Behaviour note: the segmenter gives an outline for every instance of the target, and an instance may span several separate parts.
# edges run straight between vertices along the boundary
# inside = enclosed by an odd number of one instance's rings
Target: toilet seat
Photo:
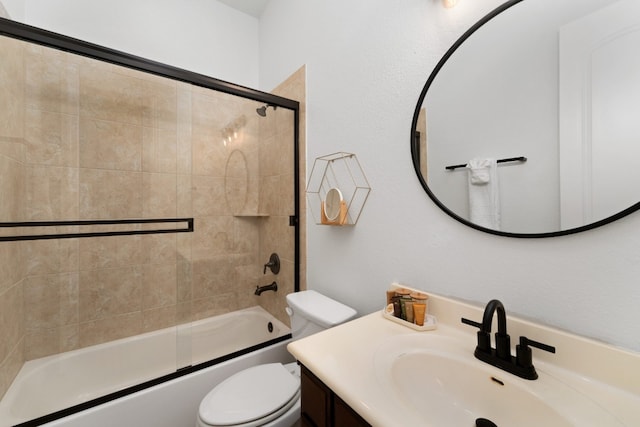
[[[300,394],[300,380],[280,363],[271,363],[251,367],[235,374],[228,378],[208,393],[202,401],[199,408],[199,417],[202,424],[209,426],[219,426],[250,427],[262,425],[280,416],[291,408],[298,401]]]

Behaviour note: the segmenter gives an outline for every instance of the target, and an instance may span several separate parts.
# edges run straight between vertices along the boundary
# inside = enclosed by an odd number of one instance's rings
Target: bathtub
[[[11,426],[68,408],[75,408],[24,425],[79,426],[100,426],[100,416],[109,414],[104,425],[133,426],[157,426],[170,419],[174,420],[166,427],[193,426],[195,412],[183,422],[172,418],[182,411],[185,418],[192,409],[196,412],[199,401],[213,386],[229,375],[251,365],[276,361],[285,362],[292,361],[285,348],[289,328],[258,306],[182,325],[26,362],[0,403],[0,427]],[[116,424],[119,401],[136,401],[136,395],[149,397],[156,392],[158,400],[156,405],[152,399],[146,403],[153,408],[148,416],[157,417],[164,407],[172,412],[152,423],[147,419],[135,421],[136,411],[146,405],[130,407],[122,414],[122,420]],[[281,341],[241,355],[243,350],[274,339]],[[171,404],[162,405],[161,395],[171,396]],[[94,399],[103,400],[98,407],[88,402]],[[240,357],[224,360],[225,356],[236,353]],[[190,383],[191,387],[180,392],[180,387]],[[165,376],[168,381],[153,380]],[[139,390],[140,383],[149,385]],[[221,363],[209,362],[218,359]],[[70,415],[57,420],[62,415]],[[86,418],[95,415],[99,418]]]

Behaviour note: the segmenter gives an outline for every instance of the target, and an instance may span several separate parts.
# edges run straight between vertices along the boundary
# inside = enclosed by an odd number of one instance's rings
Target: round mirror
[[[228,207],[233,214],[241,214],[245,213],[249,190],[249,174],[246,157],[240,150],[232,150],[228,157],[225,168],[225,178],[224,185],[226,202]]]
[[[514,0],[502,5],[468,30],[440,60],[421,93],[412,123],[412,158],[418,176],[428,195],[449,215],[471,227],[494,234],[516,237],[548,237],[578,232],[608,223],[640,208],[636,183],[640,183],[640,119],[640,2],[632,0]]]
[[[343,199],[341,191],[337,188],[332,188],[327,191],[323,207],[325,215],[328,221],[337,221],[341,211],[341,203]]]

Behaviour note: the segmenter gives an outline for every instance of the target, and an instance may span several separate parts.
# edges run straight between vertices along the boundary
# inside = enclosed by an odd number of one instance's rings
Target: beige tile
[[[25,209],[26,219],[31,221],[40,220],[76,220],[79,214],[78,173],[78,168],[58,167],[34,165],[27,165],[26,170],[26,186]]]
[[[60,348],[59,329],[55,328],[53,329],[41,329],[26,333],[25,338],[25,360],[31,360],[55,354],[60,352]]]
[[[177,104],[178,104],[177,121],[177,171],[181,174],[191,174],[192,170],[192,97],[191,86],[185,83],[178,83]]]
[[[25,142],[24,138],[17,138],[5,137],[0,134],[0,156],[5,156],[9,159],[11,159],[21,164],[25,162],[26,154]]]
[[[143,310],[169,306],[174,306],[177,301],[177,274],[176,263],[171,264],[147,264],[142,267],[143,271],[142,304]]]
[[[66,325],[59,327],[59,340],[60,352],[65,352],[73,350],[79,348],[79,323],[74,324]]]
[[[192,240],[192,258],[194,262],[200,259],[206,259],[213,256],[221,255],[231,252],[235,246],[235,239],[233,223],[233,218],[226,216],[216,216],[212,217],[195,217],[194,226],[195,231]]]
[[[26,330],[30,333],[40,332],[47,329],[52,329],[61,325],[60,288],[59,279],[58,275],[41,276],[29,277],[25,279],[24,288],[24,303],[28,308],[25,312],[25,324]]]
[[[228,255],[224,255],[211,258],[194,261],[193,266],[193,299],[212,298],[220,294],[233,291],[235,284],[235,266]]]
[[[233,218],[233,243],[232,250],[228,251],[231,253],[250,254],[254,258],[258,256],[259,252],[259,243],[263,233],[264,221],[268,218],[261,218],[257,219],[249,217]]]
[[[143,218],[171,218],[176,217],[177,209],[177,182],[175,174],[143,173]]]
[[[169,130],[175,134],[177,127],[177,85],[176,81],[165,78],[157,78],[153,80],[143,80],[142,85],[143,125],[147,127]]]
[[[178,153],[178,142],[177,135],[175,130],[167,130],[149,127],[143,127],[143,151],[142,156],[143,170],[146,172],[176,173],[177,169]]]
[[[143,213],[142,202],[142,173],[122,171],[115,171],[95,169],[80,169],[80,218],[85,219],[108,219],[141,218]]]
[[[77,116],[35,109],[27,109],[25,125],[26,153],[26,161],[31,164],[74,167],[78,166],[78,152],[79,125]]]
[[[255,296],[255,292],[256,286],[268,285],[270,278],[267,278],[262,272],[262,264],[256,263],[252,263],[252,264],[240,265],[235,268],[236,280],[236,288],[238,303],[240,309],[259,305],[259,297]]]
[[[225,200],[224,177],[192,175],[192,197],[193,215],[199,217],[217,215],[229,215],[230,211],[224,201]]]
[[[193,295],[192,288],[192,266],[191,262],[182,261],[177,263],[176,270],[176,285],[177,292],[176,297],[178,302],[181,303],[191,300]]]
[[[7,290],[22,280],[25,274],[25,257],[23,254],[23,242],[3,242],[0,246],[0,296]]]
[[[226,177],[224,181],[225,199],[226,206],[230,212],[236,215],[251,213],[257,213],[257,209],[252,210],[248,206],[248,178],[240,178]]]
[[[25,171],[23,165],[8,157],[0,156],[0,171],[2,171],[2,178],[0,181],[0,199],[3,203],[0,203],[0,221],[14,222],[23,220],[23,200],[25,188]]]
[[[261,178],[259,210],[261,212],[269,213],[271,215],[277,215],[282,208],[280,207],[292,204],[293,196],[291,191],[285,194],[279,186],[280,182],[279,176],[266,176]],[[294,210],[289,210],[292,215]]]
[[[191,124],[192,156],[192,173],[199,175],[223,176],[228,152],[223,140],[224,138],[223,129],[243,115],[236,100],[226,103],[221,96],[206,96],[194,94],[192,100],[192,120]],[[213,110],[217,113],[212,114]]]
[[[192,302],[190,299],[189,301],[178,303],[176,307],[176,324],[182,326],[182,334],[188,334],[188,332],[189,322],[194,321]]]
[[[127,123],[93,119],[88,117],[81,117],[79,126],[80,144],[79,157],[80,167],[102,169],[130,171],[142,171],[143,134],[143,127]]]
[[[143,263],[147,256],[143,242],[143,236],[135,235],[131,236],[117,236],[86,238],[80,239],[79,244],[79,261],[80,269],[85,271],[133,266],[138,265]]]
[[[265,143],[260,148],[260,175],[264,177],[285,174],[289,174],[293,172],[293,135],[284,135],[278,134],[278,135],[261,140]]]
[[[294,247],[295,237],[293,227],[289,227],[288,217],[284,216],[274,216],[265,219],[261,233],[260,239],[261,243],[260,248],[260,252],[264,255],[273,252],[277,252],[282,260],[294,261]]]
[[[177,262],[191,262],[192,258],[192,250],[193,232],[189,232],[187,233],[181,233],[176,235],[176,258]]]
[[[143,91],[143,81],[137,78],[114,71],[115,67],[108,64],[86,59],[80,66],[80,95],[79,104],[81,117],[94,118],[92,119],[142,126],[144,108],[142,95]]]
[[[182,217],[193,217],[192,190],[192,175],[180,174],[177,177],[177,216]]]
[[[192,159],[192,169],[194,174],[200,175],[219,176],[224,176],[224,171],[227,155],[227,150],[224,145],[221,133],[221,129],[216,130],[215,128],[199,126],[194,125],[192,129],[192,143],[191,147]]]
[[[30,332],[57,328],[61,326],[76,324],[78,320],[78,273],[26,277],[24,284],[24,304],[28,308],[25,312],[25,328]]]
[[[8,355],[4,360],[0,362],[0,399],[3,397],[15,378],[23,364],[24,360],[24,354],[23,339],[18,344],[12,348]]]
[[[25,259],[25,274],[30,276],[72,272],[78,269],[78,239],[54,239],[52,240],[35,240],[22,242],[22,246]],[[49,234],[57,232],[64,232],[60,229],[40,228],[29,228],[29,234]]]
[[[172,234],[153,234],[140,236],[142,247],[142,263],[147,264],[175,264],[177,261],[177,239],[180,234]]]
[[[259,150],[255,147],[248,147],[245,143],[242,147],[229,149],[225,170],[225,195],[227,204],[230,211],[234,213],[249,214],[264,213],[259,210],[259,198],[262,184],[260,175]]]
[[[153,331],[170,327],[175,326],[177,321],[176,306],[173,305],[144,310],[143,315],[143,331],[146,332]]]
[[[0,93],[3,93],[0,97],[0,136],[7,138],[23,138],[24,134],[23,127],[24,129],[25,83],[24,54],[24,43],[2,36],[0,39],[0,50],[2,58],[0,62]]]
[[[24,322],[24,318],[23,287],[21,282],[0,293],[0,342],[4,344],[0,348],[0,361],[4,360],[20,341],[25,331]]]
[[[103,269],[80,272],[80,290],[79,295],[80,305],[79,318],[81,323],[108,318],[140,311],[142,306],[142,267],[136,266],[111,269]],[[85,338],[81,336],[81,341]]]
[[[33,44],[28,44],[25,50],[26,84],[25,92],[26,96],[26,105],[30,108],[44,111],[74,115],[78,115],[79,75],[79,60],[75,55],[46,47]]]

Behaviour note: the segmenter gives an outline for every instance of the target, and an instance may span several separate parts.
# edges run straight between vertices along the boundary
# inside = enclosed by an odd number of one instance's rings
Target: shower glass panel
[[[20,30],[19,39],[0,35],[0,213],[0,426],[37,425],[216,363],[289,336],[284,295],[298,289],[298,256],[297,102],[157,64],[62,37],[31,40],[28,27],[0,21],[2,32]],[[272,253],[278,253],[281,265],[278,275],[264,268]],[[277,283],[278,291],[255,292],[256,287]]]

